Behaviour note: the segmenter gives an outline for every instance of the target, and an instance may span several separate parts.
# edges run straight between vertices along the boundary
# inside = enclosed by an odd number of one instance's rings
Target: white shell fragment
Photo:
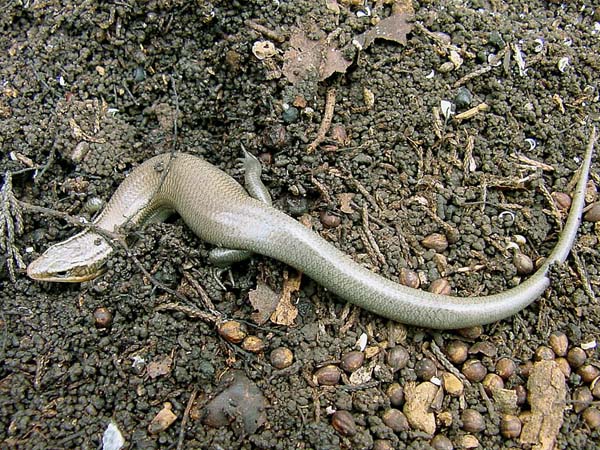
[[[529,138],[525,139],[525,141],[529,146],[529,151],[533,150],[536,148],[537,144],[536,140],[532,138]]]
[[[441,100],[440,103],[440,108],[442,113],[446,120],[450,120],[448,119],[453,115],[454,115],[455,110],[455,106],[452,102],[445,100]]]
[[[518,44],[514,43],[516,44],[512,44],[514,55],[515,60],[519,69],[519,72],[521,76],[525,76],[526,74],[526,64],[524,56]]]
[[[457,69],[463,64],[463,59],[457,51],[453,50],[450,51],[449,60],[454,64],[454,68]]]
[[[258,41],[253,44],[252,48],[252,52],[257,59],[262,60],[273,57],[277,52],[276,48],[273,42],[266,40]]]
[[[364,351],[367,345],[368,337],[366,333],[362,333],[359,338],[357,342],[356,346],[361,352]]]
[[[597,344],[596,340],[592,340],[592,341],[581,343],[580,346],[583,350],[591,350],[596,348]]]
[[[103,435],[102,440],[102,450],[119,450],[125,445],[125,441],[120,431],[114,421],[111,421],[108,425]]]
[[[539,53],[544,49],[544,40],[541,38],[539,38],[535,40],[535,42],[536,44],[534,48],[534,52]]]
[[[567,57],[564,57],[560,58],[557,64],[558,68],[561,73],[564,73],[567,69],[570,63],[570,59]]]

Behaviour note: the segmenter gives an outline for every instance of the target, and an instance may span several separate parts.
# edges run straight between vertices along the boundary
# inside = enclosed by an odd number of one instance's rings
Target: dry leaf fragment
[[[267,284],[259,280],[257,284],[257,288],[249,292],[249,301],[256,311],[251,316],[252,320],[259,325],[266,323],[275,310],[279,300],[278,294],[271,289]]]
[[[340,209],[343,213],[347,214],[351,214],[355,211],[354,210],[351,205],[351,202],[355,194],[351,193],[342,193],[337,195],[338,199],[340,203]]]
[[[308,38],[303,30],[297,29],[290,39],[290,49],[285,52],[284,57],[284,62],[282,71],[284,75],[293,85],[312,77],[321,81],[327,78],[336,72],[344,73],[351,64],[351,61],[345,60],[340,51],[325,38],[316,41]]]
[[[286,270],[284,276],[283,290],[278,304],[270,319],[275,324],[290,326],[294,324],[295,319],[298,314],[298,310],[292,302],[292,294],[298,291],[301,283],[302,276],[301,272],[296,272],[295,275],[290,276]]]
[[[413,18],[413,14],[401,12],[402,13],[396,13],[382,20],[372,28],[357,37],[353,40],[359,44],[361,49],[365,49],[373,43],[377,39],[382,39],[391,41],[405,45],[407,42],[407,36],[412,30],[413,26],[409,21]]]
[[[162,408],[152,420],[148,427],[148,431],[152,434],[156,434],[161,432],[167,429],[178,417],[172,412],[172,406],[169,402],[165,402]]]
[[[159,376],[168,374],[171,370],[171,368],[173,361],[171,357],[167,355],[163,358],[159,359],[156,359],[148,364],[147,369],[147,373],[149,377],[153,379]]]

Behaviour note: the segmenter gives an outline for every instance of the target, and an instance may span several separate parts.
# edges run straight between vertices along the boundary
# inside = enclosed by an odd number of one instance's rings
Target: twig
[[[361,211],[362,223],[362,227],[369,245],[369,247],[375,255],[377,261],[382,265],[386,265],[386,260],[381,252],[377,243],[370,230],[369,223],[369,216],[368,211],[366,205],[364,205]]]
[[[324,141],[327,133],[328,132],[332,122],[335,107],[336,97],[336,92],[335,88],[331,88],[327,91],[325,104],[323,117],[317,135],[313,141],[309,144],[307,148],[307,152],[310,153],[314,152],[319,145]]]
[[[185,429],[191,409],[193,406],[198,391],[196,387],[192,392],[189,399],[181,422],[179,435],[177,447],[177,450],[182,450],[185,436]]]
[[[276,31],[270,29],[266,27],[251,20],[245,20],[245,25],[270,39],[279,43],[285,42],[285,37],[280,33]]]

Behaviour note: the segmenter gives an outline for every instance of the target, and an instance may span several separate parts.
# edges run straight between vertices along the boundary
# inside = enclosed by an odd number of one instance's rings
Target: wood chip
[[[563,421],[563,415],[566,405],[566,399],[567,389],[564,375],[555,361],[541,361],[534,364],[530,374],[527,386],[529,394],[528,399],[531,406],[531,413],[524,424],[520,439],[521,444],[535,444],[532,448],[536,450],[549,450],[553,449]]]
[[[437,386],[429,382],[424,382],[418,385],[414,383],[407,383],[405,387],[405,396],[406,402],[404,406],[403,411],[407,418],[412,428],[423,431],[430,435],[434,434],[436,430],[435,415],[429,410],[435,398],[438,390]]]

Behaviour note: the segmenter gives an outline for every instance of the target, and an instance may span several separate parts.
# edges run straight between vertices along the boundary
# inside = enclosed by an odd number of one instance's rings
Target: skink
[[[434,294],[395,283],[364,268],[318,235],[290,217],[270,206],[266,200],[252,198],[241,185],[224,172],[200,158],[188,154],[160,155],[150,159],[134,169],[119,187],[95,223],[98,228],[118,232],[124,224],[139,225],[177,212],[198,237],[219,247],[257,253],[279,260],[301,271],[341,298],[384,317],[408,324],[437,329],[454,329],[494,322],[515,314],[537,299],[551,283],[546,273],[552,264],[564,262],[575,240],[584,204],[584,196],[591,163],[595,134],[594,129],[583,160],[569,215],[555,247],[543,264],[531,277],[516,287],[497,294],[465,298]],[[27,272],[31,278],[44,281],[75,282],[90,280],[99,275],[105,262],[112,252],[112,247],[104,238],[92,230],[86,230],[50,248],[28,266]]]

